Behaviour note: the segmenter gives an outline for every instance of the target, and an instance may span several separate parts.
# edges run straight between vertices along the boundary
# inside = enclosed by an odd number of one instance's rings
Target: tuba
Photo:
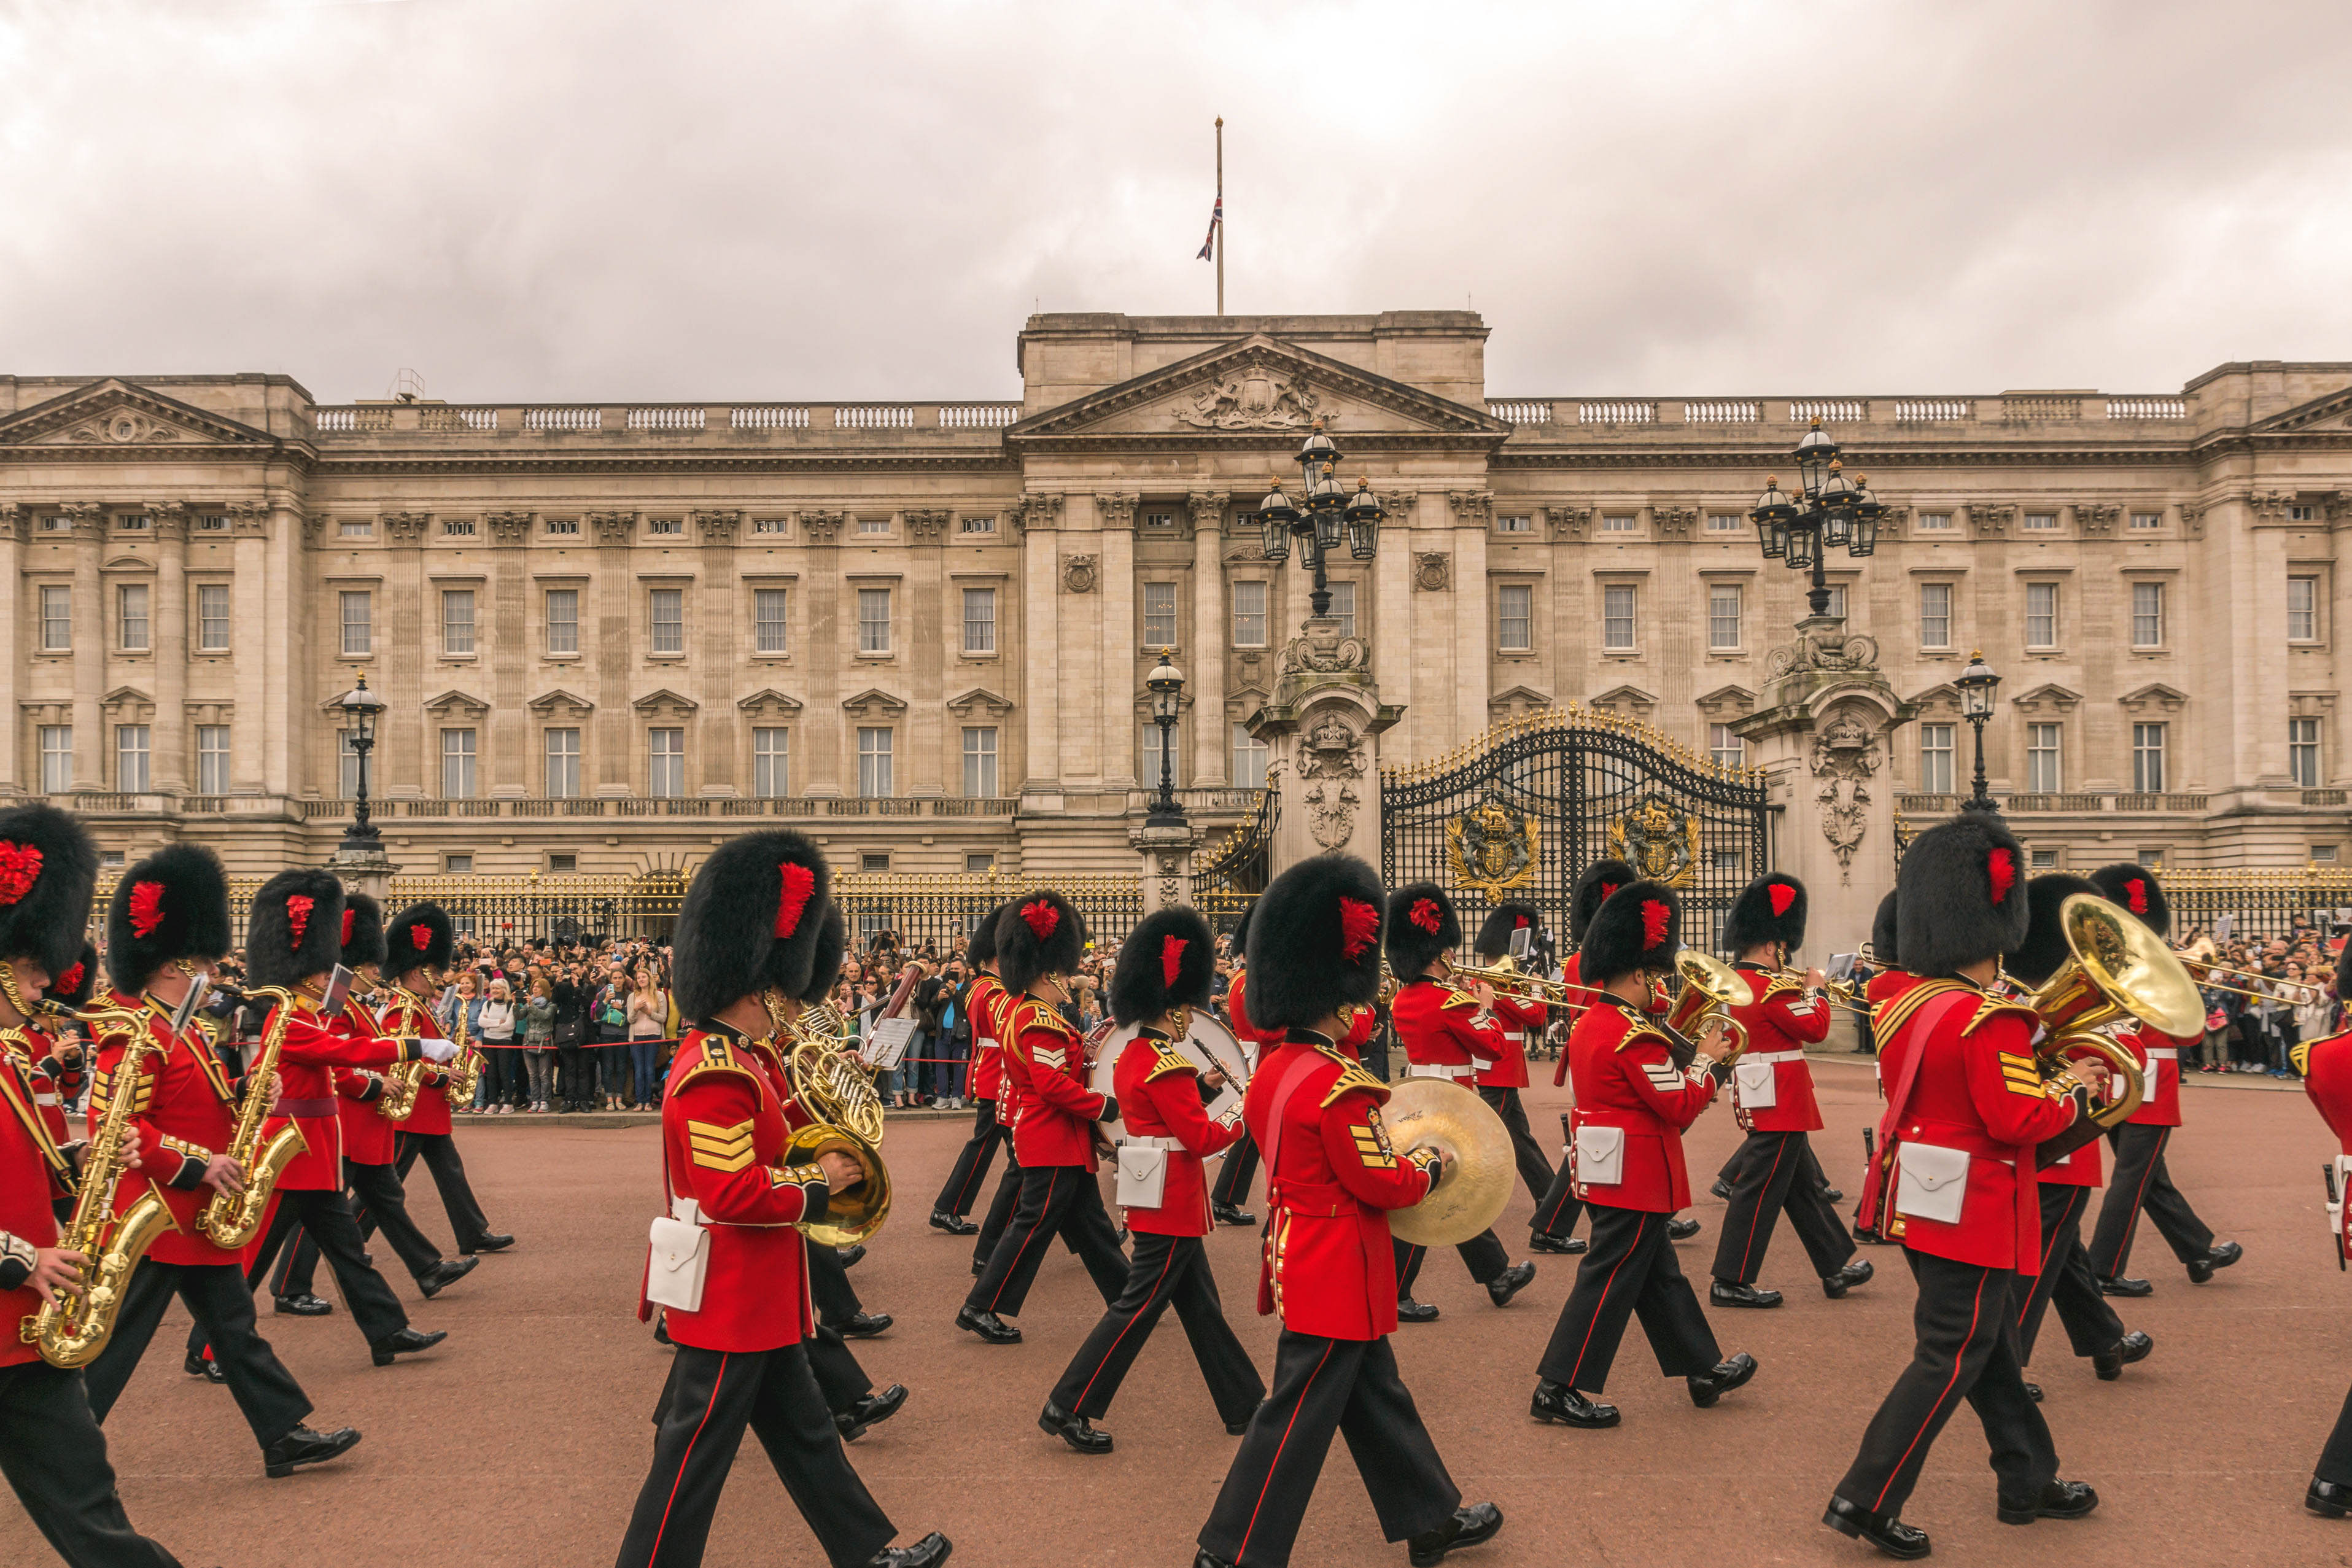
[[[143,1011],[105,1006],[70,1015],[99,1029],[121,1029],[128,1037],[101,1114],[98,1114],[82,1162],[74,1209],[58,1244],[60,1248],[85,1254],[79,1296],[63,1293],[21,1321],[18,1336],[51,1365],[69,1369],[89,1365],[103,1351],[116,1327],[128,1279],[155,1239],[180,1226],[152,1186],[119,1217],[113,1205],[127,1154],[138,1147],[138,1134],[130,1119],[143,1058],[155,1052]]]
[[[291,1122],[264,1142],[263,1132],[278,1095],[277,1065],[294,1009],[300,1005],[294,992],[279,986],[253,986],[245,993],[247,998],[266,997],[276,999],[259,1049],[247,1075],[247,1085],[230,1144],[226,1151],[246,1171],[247,1185],[241,1194],[215,1193],[198,1215],[198,1226],[210,1240],[224,1250],[238,1250],[251,1242],[263,1225],[275,1187],[287,1164],[308,1149],[307,1140]]]
[[[2082,1083],[2067,1064],[2071,1058],[2094,1054],[2107,1061],[2123,1091],[2117,1100],[2096,1110],[2089,1121],[2095,1133],[2121,1124],[2138,1109],[2145,1090],[2139,1065],[2128,1050],[2103,1030],[2126,1016],[2167,1035],[2184,1036],[2202,1033],[2206,1008],[2189,972],[2148,928],[2094,894],[2075,894],[2061,904],[2058,920],[2072,956],[2025,1000],[2041,1019],[2045,1033],[2036,1050],[2052,1080],[2070,1090]],[[2064,1142],[2062,1138],[2042,1144],[2045,1152]],[[2069,1151],[2063,1146],[2044,1165]]]
[[[860,1167],[866,1179],[855,1187],[830,1196],[824,1219],[800,1226],[818,1245],[845,1247],[864,1242],[881,1228],[893,1197],[887,1170],[879,1153],[884,1119],[880,1096],[858,1062],[841,1048],[841,1037],[825,1031],[824,1025],[838,1017],[829,1007],[813,1009],[797,1020],[784,1019],[771,992],[766,998],[783,1054],[786,1079],[793,1099],[812,1121],[792,1132],[782,1160],[787,1167],[812,1163],[827,1150],[846,1152]]]
[[[1685,1039],[1694,1041],[1713,1023],[1720,1020],[1731,1047],[1719,1065],[1728,1067],[1746,1049],[1747,1035],[1743,1025],[1730,1016],[1730,1008],[1750,1005],[1754,999],[1753,990],[1738,971],[1699,950],[1685,947],[1676,953],[1674,964],[1684,984],[1669,1012],[1665,1027]]]

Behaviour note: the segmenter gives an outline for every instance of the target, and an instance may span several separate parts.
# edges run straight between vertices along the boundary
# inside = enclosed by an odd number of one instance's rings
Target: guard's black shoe
[[[887,1420],[905,1404],[908,1394],[904,1385],[895,1384],[853,1402],[847,1409],[835,1414],[834,1420],[843,1442],[854,1441],[864,1435],[870,1426]]]
[[[866,1257],[866,1249],[864,1244],[858,1243],[839,1251],[838,1256],[841,1265],[845,1269],[854,1267]]]
[[[975,1258],[972,1262],[971,1269],[971,1275],[976,1278],[985,1273],[988,1259],[982,1258]]]
[[[335,1458],[357,1444],[362,1436],[357,1429],[347,1427],[325,1434],[299,1426],[264,1450],[266,1475],[274,1479],[290,1476],[298,1467],[320,1463]]]
[[[374,1342],[371,1347],[373,1364],[380,1367],[392,1364],[397,1355],[420,1352],[436,1345],[447,1337],[446,1331],[436,1331],[427,1333],[420,1332],[413,1329],[404,1329]]]
[[[861,1310],[848,1318],[829,1325],[845,1339],[858,1339],[875,1337],[887,1331],[894,1322],[893,1316],[886,1313],[868,1313]]]
[[[366,1267],[373,1268],[375,1265],[375,1260],[373,1252],[369,1250],[363,1250],[361,1255],[361,1261]]]
[[[1229,1420],[1223,1424],[1228,1436],[1240,1436],[1245,1434],[1255,1415],[1255,1408],[1250,1415],[1246,1415],[1238,1420]]]
[[[514,1245],[515,1237],[510,1234],[494,1234],[486,1235],[467,1252],[486,1254],[503,1250]]]
[[[1434,1568],[1452,1550],[1476,1545],[1492,1538],[1500,1529],[1504,1519],[1498,1508],[1489,1501],[1457,1509],[1447,1521],[1436,1529],[1412,1538],[1408,1542],[1409,1560],[1413,1568]]]
[[[1546,1380],[1540,1381],[1531,1399],[1530,1416],[1540,1422],[1592,1429],[1613,1427],[1619,1424],[1622,1413],[1613,1405],[1587,1399],[1571,1387]]]
[[[2324,1518],[2342,1519],[2352,1510],[2352,1487],[2327,1482],[2315,1477],[2307,1489],[2305,1506],[2309,1512]]]
[[[1433,1304],[1423,1303],[1410,1298],[1402,1298],[1398,1301],[1397,1311],[1400,1321],[1418,1323],[1436,1321],[1440,1310]]]
[[[1669,1241],[1677,1242],[1689,1239],[1700,1233],[1701,1222],[1694,1218],[1685,1219],[1669,1219],[1666,1226],[1666,1235]]]
[[[1712,1184],[1710,1191],[1713,1195],[1720,1199],[1728,1200],[1732,1195],[1732,1187],[1727,1180],[1718,1179]]]
[[[654,1325],[654,1336],[657,1343],[674,1347],[675,1343],[667,1328],[666,1313],[656,1315]]]
[[[1216,1554],[1205,1547],[1198,1548],[1192,1568],[1236,1568],[1235,1564],[1229,1560]]]
[[[1570,1256],[1580,1254],[1587,1250],[1587,1242],[1581,1237],[1556,1237],[1536,1232],[1530,1237],[1529,1250],[1538,1253]]]
[[[1895,1516],[1877,1514],[1833,1496],[1822,1519],[1827,1526],[1848,1537],[1865,1541],[1887,1555],[1901,1560],[1917,1560],[1930,1555],[1931,1544],[1927,1532],[1902,1522]]]
[[[310,1293],[306,1292],[291,1296],[281,1296],[274,1298],[274,1311],[280,1315],[320,1316],[331,1314],[334,1310],[331,1303]]]
[[[1008,1344],[1020,1342],[1023,1335],[1019,1329],[1004,1322],[994,1313],[966,1305],[960,1309],[955,1320],[955,1327],[974,1334],[992,1344]]]
[[[2102,1295],[2117,1297],[2138,1298],[2153,1295],[2153,1285],[2146,1279],[2118,1277],[2115,1279],[2099,1280]]]
[[[884,1549],[869,1560],[866,1568],[936,1568],[949,1560],[952,1548],[950,1540],[938,1531],[931,1531],[910,1547]]]
[[[2192,1283],[2200,1285],[2210,1282],[2215,1270],[2233,1265],[2243,1255],[2241,1245],[2233,1241],[2215,1245],[2201,1258],[2187,1264],[2188,1276]]]
[[[1832,1300],[1842,1300],[1853,1287],[1866,1283],[1874,1276],[1874,1267],[1869,1260],[1856,1259],[1846,1263],[1832,1276],[1823,1277],[1822,1283],[1825,1296]]]
[[[1832,1185],[1824,1184],[1816,1189],[1825,1201],[1833,1205],[1842,1201],[1844,1195],[1842,1190]]]
[[[1759,1367],[1755,1358],[1747,1352],[1739,1352],[1717,1365],[1710,1373],[1687,1377],[1686,1382],[1694,1405],[1702,1409],[1713,1407],[1723,1394],[1742,1386],[1751,1380]]]
[[[980,1226],[973,1223],[943,1210],[934,1210],[929,1217],[929,1225],[934,1228],[953,1236],[967,1236],[976,1234]]]
[[[1532,1281],[1536,1274],[1536,1267],[1532,1261],[1523,1261],[1507,1268],[1504,1273],[1487,1283],[1486,1288],[1491,1300],[1497,1308],[1507,1306],[1516,1294]]]
[[[1229,1204],[1219,1204],[1213,1206],[1213,1217],[1218,1224],[1238,1226],[1247,1226],[1256,1223],[1256,1217],[1254,1214]]]
[[[201,1377],[213,1384],[225,1383],[225,1374],[217,1363],[205,1357],[199,1352],[189,1352],[184,1357],[184,1369],[189,1376]]]
[[[1098,1455],[1110,1453],[1114,1447],[1112,1435],[1094,1428],[1087,1418],[1063,1410],[1049,1400],[1038,1418],[1038,1426],[1048,1434],[1059,1437],[1073,1449],[1083,1454]]]
[[[1710,1284],[1709,1300],[1712,1305],[1727,1308],[1765,1309],[1776,1308],[1782,1304],[1783,1295],[1777,1290],[1759,1289],[1751,1284],[1717,1279]]]
[[[2030,1400],[2038,1405],[2043,1402],[2043,1392],[2039,1383],[2025,1380],[2022,1384]]]
[[[478,1266],[479,1259],[476,1258],[463,1258],[453,1260],[444,1260],[426,1271],[417,1281],[421,1292],[429,1300],[436,1296],[442,1289],[462,1279]]]
[[[2095,1491],[2086,1483],[2053,1479],[2046,1485],[2038,1500],[2020,1504],[2003,1500],[1997,1501],[1997,1514],[2001,1522],[2009,1524],[2030,1524],[2039,1518],[2068,1520],[2084,1517],[2095,1510],[2099,1502]]]
[[[2144,1331],[2135,1331],[2125,1335],[2110,1348],[2095,1353],[2092,1358],[2095,1373],[2100,1381],[2116,1381],[2125,1366],[2145,1359],[2153,1349],[2152,1338]]]

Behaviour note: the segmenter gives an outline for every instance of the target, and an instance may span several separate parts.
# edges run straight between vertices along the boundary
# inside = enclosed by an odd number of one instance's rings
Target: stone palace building
[[[717,838],[768,818],[808,827],[855,869],[1029,876],[1135,870],[1130,837],[1160,769],[1143,678],[1167,649],[1188,677],[1173,768],[1190,810],[1215,834],[1255,803],[1268,754],[1248,726],[1306,610],[1307,573],[1267,563],[1248,514],[1317,419],[1388,506],[1377,559],[1333,565],[1334,615],[1370,644],[1381,700],[1403,709],[1379,745],[1388,766],[1463,747],[1500,720],[1572,702],[1643,720],[1703,758],[1746,763],[1738,731],[1803,605],[1800,576],[1761,555],[1745,510],[1814,416],[1893,510],[1874,559],[1832,559],[1835,605],[1913,711],[1893,736],[1884,784],[1915,820],[1968,793],[1972,752],[1950,680],[1979,647],[2003,678],[1985,748],[1993,786],[2045,864],[2299,865],[2347,853],[2336,541],[2352,523],[2352,363],[2227,363],[2166,395],[2048,390],[1907,395],[1505,396],[1486,385],[1484,321],[1463,311],[1183,319],[1045,313],[1018,333],[1019,402],[567,404],[401,400],[325,406],[281,374],[0,377],[0,555],[7,569],[0,793],[48,795],[89,814],[111,860],[177,837],[215,844],[241,874],[324,859],[347,820],[357,775],[332,700],[361,677],[389,703],[370,777],[391,857],[414,872],[625,874],[689,865]]]

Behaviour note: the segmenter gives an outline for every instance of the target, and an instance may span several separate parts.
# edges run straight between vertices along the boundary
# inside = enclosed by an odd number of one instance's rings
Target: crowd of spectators
[[[2296,1044],[2324,1037],[2336,1029],[2340,1005],[2331,994],[2332,982],[2347,928],[2338,924],[2323,933],[2299,916],[2284,936],[2265,939],[2226,936],[2219,941],[2202,926],[2190,928],[2178,946],[2184,958],[2242,973],[2226,978],[2232,990],[2215,984],[2201,990],[2208,1007],[2205,1036],[2197,1051],[2197,1070],[2207,1073],[2253,1073],[2288,1080],[2296,1077],[2292,1053]]]

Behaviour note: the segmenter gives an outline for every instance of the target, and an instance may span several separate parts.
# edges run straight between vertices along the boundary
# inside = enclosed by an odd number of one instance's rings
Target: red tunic
[[[2352,1156],[2352,1030],[2326,1037],[2297,1048],[2305,1058],[2305,1092],[2339,1142],[2339,1152]]]
[[[304,999],[290,1016],[278,1057],[278,1100],[265,1126],[265,1140],[289,1123],[300,1129],[309,1148],[289,1162],[278,1184],[279,1190],[339,1190],[341,1184],[341,1159],[343,1152],[334,1069],[339,1067],[384,1068],[415,1058],[415,1045],[389,1038],[346,1036],[320,1022],[312,1005]],[[280,1009],[273,1008],[264,1026],[264,1038]]]
[[[2201,1042],[2202,1036],[2177,1037],[2144,1025],[2119,1032],[2117,1037],[2139,1062],[2145,1074],[2151,1066],[2154,1070],[2147,1076],[2142,1105],[2127,1119],[2131,1123],[2170,1127],[2182,1125],[2179,1095],[2179,1052],[2184,1048],[2192,1048]]]
[[[1502,1026],[1505,1055],[1501,1060],[1477,1072],[1476,1080],[1481,1088],[1521,1089],[1529,1086],[1527,1049],[1530,1036],[1538,1041],[1550,1018],[1548,1005],[1498,994],[1493,1009]]]
[[[1114,1069],[1114,1089],[1127,1141],[1149,1138],[1175,1141],[1181,1147],[1167,1150],[1162,1201],[1157,1208],[1127,1207],[1127,1223],[1133,1231],[1181,1237],[1205,1237],[1213,1228],[1208,1185],[1202,1173],[1202,1160],[1228,1147],[1243,1135],[1239,1121],[1212,1121],[1202,1105],[1198,1066],[1169,1046],[1165,1037],[1148,1029],[1124,1046]]]
[[[1255,1043],[1262,1053],[1279,1042],[1279,1035],[1269,1036],[1257,1030],[1248,1018],[1245,1005],[1246,973],[1234,976],[1225,996],[1227,1015],[1236,1037],[1244,1044]]]
[[[1747,1047],[1734,1069],[1734,1100],[1748,1128],[1771,1132],[1814,1131],[1823,1125],[1803,1047],[1825,1039],[1832,1019],[1832,1007],[1825,995],[1805,1000],[1802,983],[1761,965],[1743,963],[1736,966],[1750,984],[1755,998],[1748,1006],[1731,1008],[1731,1016],[1747,1029]],[[1748,1104],[1749,1098],[1763,1099],[1763,1069],[1769,1069],[1772,1104]]]
[[[1407,1054],[1411,1076],[1444,1078],[1465,1083],[1475,1081],[1481,1066],[1500,1063],[1508,1052],[1504,1025],[1484,1012],[1476,997],[1446,983],[1423,976],[1406,981],[1391,1003],[1391,1018]]]
[[[1106,1100],[1087,1086],[1084,1040],[1054,1006],[1030,996],[1012,1000],[1007,1009],[1004,1045],[1008,1069],[1024,1087],[1013,1143],[1020,1166],[1085,1166],[1090,1173],[1098,1167],[1092,1130]]]
[[[394,1163],[394,1124],[382,1114],[382,1100],[386,1086],[383,1074],[352,1068],[338,1068],[333,1076],[344,1160],[355,1164],[385,1165]],[[369,1040],[395,1034],[357,997],[352,997],[330,1027],[346,1039]]]
[[[1577,1159],[1577,1193],[1584,1201],[1625,1209],[1672,1214],[1689,1205],[1691,1200],[1681,1136],[1715,1099],[1717,1084],[1702,1061],[1685,1070],[1673,1066],[1669,1037],[1632,1005],[1606,994],[1580,1016],[1568,1044],[1575,1102],[1570,1127],[1622,1130],[1618,1182],[1606,1184],[1592,1180],[1589,1163]]]
[[[60,1238],[52,1201],[70,1192],[68,1163],[34,1102],[34,1085],[14,1053],[0,1052],[0,1247],[13,1251],[10,1242],[37,1248],[53,1248]],[[43,1302],[28,1283],[0,1295],[0,1367],[39,1360],[36,1346],[23,1342],[16,1330],[23,1320],[37,1312]]]
[[[1562,980],[1569,986],[1564,1005],[1572,1010],[1572,1018],[1580,1021],[1584,1012],[1604,994],[1599,988],[1586,986],[1581,983],[1580,954],[1571,954],[1562,965]],[[1661,984],[1654,981],[1648,1012],[1662,1018],[1671,1011],[1671,1002]],[[1555,1068],[1554,1085],[1558,1087],[1567,1083],[1570,1068],[1570,1054],[1563,1048]]]
[[[1432,1150],[1400,1155],[1391,1144],[1378,1111],[1389,1090],[1337,1047],[1286,1041],[1267,1049],[1244,1097],[1244,1118],[1267,1163],[1269,1217],[1264,1240],[1258,1304],[1260,1314],[1280,1312],[1285,1329],[1303,1334],[1353,1341],[1375,1340],[1396,1329],[1396,1279],[1387,1211],[1413,1205],[1426,1196],[1438,1165]]]
[[[124,1213],[151,1187],[157,1191],[181,1229],[159,1236],[146,1256],[158,1262],[216,1267],[239,1263],[242,1251],[217,1247],[196,1225],[197,1215],[215,1194],[201,1180],[209,1161],[231,1143],[239,1098],[203,1036],[193,1027],[176,1037],[171,1031],[169,1013],[152,998],[135,1000],[117,992],[108,998],[109,1005],[144,1013],[147,1037],[162,1048],[141,1058],[131,1111],[142,1132],[142,1169],[126,1173],[118,1187],[117,1214]],[[111,1032],[101,1036],[96,1056],[91,1116],[101,1117],[118,1090],[117,1077],[129,1041]]]
[[[966,1000],[972,1042],[970,1075],[971,1092],[975,1100],[1000,1100],[1003,1094],[1003,1054],[998,1037],[1003,989],[996,976],[983,973],[976,976],[968,989]]]
[[[824,1215],[825,1181],[815,1163],[786,1169],[782,1163],[789,1134],[783,1067],[770,1043],[718,1027],[688,1029],[679,1046],[666,1083],[661,1112],[667,1188],[671,1199],[692,1198],[709,1232],[700,1310],[665,1309],[667,1332],[679,1343],[713,1351],[755,1352],[796,1343],[814,1332],[805,1283],[805,1237],[797,1226]],[[640,1295],[639,1318],[649,1319],[653,1309]]]
[[[1890,1032],[1886,1023],[1888,1006],[1922,983],[1919,976],[1896,969],[1884,969],[1875,973],[1865,988],[1864,999],[1871,1006],[1876,1069],[1882,1099],[1895,1079],[1901,1066],[1899,1031]]]
[[[448,1073],[445,1068],[428,1066],[424,1073],[412,1113],[405,1121],[390,1124],[394,1131],[423,1135],[448,1135],[452,1131],[451,1111],[447,1097]],[[424,1038],[447,1038],[449,1033],[425,1002],[404,989],[388,985],[381,994],[389,999],[381,1015],[383,1032],[389,1036]]]
[[[79,1089],[80,1073],[66,1073],[50,1054],[56,1037],[37,1026],[0,1030],[0,1050],[21,1068],[38,1111],[53,1142],[63,1143],[68,1138],[66,1103]]]

